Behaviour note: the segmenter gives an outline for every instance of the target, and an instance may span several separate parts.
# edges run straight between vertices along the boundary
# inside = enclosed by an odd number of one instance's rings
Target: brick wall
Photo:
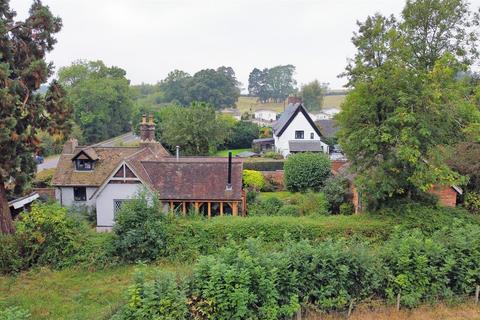
[[[434,185],[428,192],[435,195],[439,198],[439,203],[441,206],[450,207],[455,207],[456,205],[457,197],[457,193],[452,187],[448,186]]]
[[[332,160],[331,163],[332,171],[334,171],[333,174],[336,174],[340,168],[341,167],[347,163],[347,161],[345,160]]]
[[[35,188],[32,190],[38,193],[40,197],[47,198],[50,200],[55,200],[55,189],[53,188]]]

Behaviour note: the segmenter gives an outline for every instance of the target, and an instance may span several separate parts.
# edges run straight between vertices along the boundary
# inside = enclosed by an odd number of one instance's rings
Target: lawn
[[[68,269],[60,271],[54,271],[44,268],[22,273],[16,276],[0,277],[0,308],[8,306],[17,306],[29,310],[33,319],[108,319],[124,302],[126,289],[132,282],[132,277],[136,267],[131,265],[112,268],[93,272],[86,270]],[[156,265],[149,265],[144,267],[147,272],[157,269],[185,272],[191,267],[165,263],[160,263]]]
[[[259,102],[256,97],[240,96],[237,102],[236,107],[241,113],[248,112],[254,112],[257,110],[265,109],[275,111],[279,113],[282,113],[287,104],[286,102],[275,103],[271,102],[263,104]],[[326,108],[331,108],[333,107],[340,108],[341,104],[345,99],[345,95],[330,95],[324,97],[324,101],[323,106]]]
[[[245,149],[241,149],[223,150],[217,151],[214,155],[214,156],[223,157],[228,157],[228,152],[230,151],[232,152],[232,156],[234,156],[234,157],[238,154],[242,152],[249,151],[253,151],[249,148],[243,148]]]

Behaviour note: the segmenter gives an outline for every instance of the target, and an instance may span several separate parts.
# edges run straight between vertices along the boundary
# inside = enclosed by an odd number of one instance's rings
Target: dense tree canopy
[[[128,80],[125,78],[126,72],[122,69],[114,66],[108,67],[101,61],[78,61],[68,67],[64,67],[59,70],[59,82],[66,87],[69,97],[69,101],[73,105],[75,121],[80,125],[87,143],[93,143],[113,137],[126,132],[130,129],[130,124],[133,107],[133,102]]]
[[[293,76],[295,72],[295,66],[291,65],[282,65],[271,68],[266,68],[262,70],[255,68],[252,71],[249,76],[249,82],[248,86],[249,94],[253,96],[257,96],[262,103],[269,101],[280,102],[284,101],[288,96],[296,91],[296,82]]]
[[[450,169],[438,154],[438,147],[480,138],[480,115],[471,81],[461,75],[466,71],[477,56],[475,45],[476,34],[469,31],[469,27],[477,23],[463,0],[419,0],[407,2],[400,19],[376,15],[359,24],[359,30],[352,39],[358,53],[348,66],[345,74],[352,89],[348,95],[338,118],[341,128],[339,133],[340,143],[352,163],[352,168],[357,175],[357,184],[371,206],[378,206],[389,202],[393,199],[406,197],[411,198],[419,197],[434,184],[445,184],[462,183],[464,179]]]
[[[319,80],[315,80],[301,87],[300,95],[303,101],[303,105],[310,111],[317,111],[321,109],[323,102],[324,96],[327,90],[328,86],[327,84],[320,84]]]
[[[7,233],[14,232],[6,194],[5,186],[6,182],[14,182],[18,194],[21,188],[27,185],[35,171],[34,156],[38,143],[35,133],[39,130],[44,130],[51,134],[63,134],[69,130],[70,124],[69,119],[71,111],[65,100],[65,91],[56,82],[52,82],[45,95],[37,92],[42,83],[46,82],[53,72],[53,65],[45,61],[45,54],[52,50],[56,40],[53,35],[61,30],[61,19],[52,15],[48,8],[39,1],[34,1],[27,18],[23,21],[14,21],[16,13],[10,9],[8,1],[2,1],[0,7],[0,149],[0,233]]]

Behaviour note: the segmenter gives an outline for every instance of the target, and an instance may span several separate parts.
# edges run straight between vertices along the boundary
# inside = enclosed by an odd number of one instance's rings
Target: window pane
[[[74,190],[74,200],[77,201],[86,201],[86,188],[84,187],[74,187],[73,192]]]
[[[314,139],[314,134],[313,131],[310,135],[310,139]]]
[[[304,131],[295,131],[295,139],[304,139]]]

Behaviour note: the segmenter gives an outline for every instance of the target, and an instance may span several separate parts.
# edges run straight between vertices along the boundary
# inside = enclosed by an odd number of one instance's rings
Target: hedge
[[[243,169],[249,170],[262,171],[272,171],[283,170],[284,166],[284,160],[276,160],[268,159],[270,160],[254,161],[244,161],[243,164]]]

